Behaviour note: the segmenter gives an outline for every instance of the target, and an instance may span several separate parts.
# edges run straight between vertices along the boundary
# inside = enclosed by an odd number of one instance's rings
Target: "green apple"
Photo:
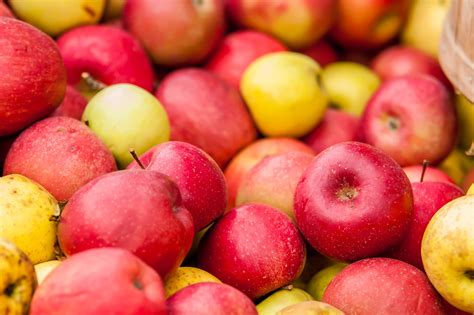
[[[106,0],[10,0],[9,3],[16,16],[52,36],[56,36],[68,30],[78,26],[90,24],[95,24],[99,22],[103,14],[105,6]]]
[[[319,86],[317,79],[320,72],[320,66],[310,57],[294,52],[277,52],[264,55],[250,64],[243,75],[240,86],[241,92],[260,131],[267,136],[277,136],[300,137],[312,130],[321,121],[327,106],[327,98]]]
[[[12,242],[28,255],[29,259],[35,264],[50,260],[55,258],[55,251],[57,224],[51,219],[60,215],[60,209],[57,202],[52,195],[41,186],[35,182],[21,175],[15,174],[0,177],[0,237],[10,240]]]
[[[335,276],[348,265],[345,263],[337,263],[333,265],[325,268],[316,273],[311,279],[307,285],[307,290],[313,297],[316,301],[321,301],[324,292],[326,288]]]
[[[437,166],[444,171],[460,186],[464,178],[468,171],[474,167],[474,157],[467,156],[463,150],[456,148]]]
[[[169,276],[165,283],[165,294],[167,298],[169,297],[178,291],[188,286],[196,283],[207,282],[212,282],[221,283],[221,281],[217,278],[208,272],[198,268],[192,267],[179,267],[176,272]]]
[[[439,293],[452,305],[468,313],[474,313],[474,195],[467,195],[453,200],[442,207],[433,217],[430,221],[425,231],[422,242],[421,251],[423,263],[426,273],[430,281]]]
[[[322,302],[316,301],[305,301],[307,302],[302,302],[287,307],[276,313],[276,315],[344,315],[344,313],[338,309],[328,304]]]
[[[35,270],[38,284],[41,284],[48,274],[52,272],[55,268],[61,264],[61,260],[52,260],[34,265]]]
[[[259,315],[275,315],[279,311],[284,308],[291,305],[306,301],[313,301],[312,296],[308,293],[302,290],[297,288],[292,287],[287,289],[284,288],[275,292],[266,298],[256,306]]]
[[[470,102],[467,98],[462,95],[457,95],[455,104],[456,104],[457,115],[458,119],[458,125],[459,129],[458,132],[459,136],[459,140],[458,144],[461,148],[466,150],[470,148],[472,141],[474,141],[474,104]]]
[[[103,142],[110,148],[120,168],[125,168],[133,159],[129,152],[132,148],[139,156],[155,145],[169,140],[170,134],[170,126],[167,114],[159,101],[151,94],[145,90],[137,86],[130,84],[117,84],[105,88],[98,93],[90,100],[85,109],[82,119]]]

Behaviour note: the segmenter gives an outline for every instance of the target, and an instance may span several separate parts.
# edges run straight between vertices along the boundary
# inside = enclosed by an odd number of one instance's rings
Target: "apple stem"
[[[288,285],[287,285],[283,287],[282,288],[282,289],[287,290],[291,290],[295,287],[291,284],[290,284]]]
[[[421,176],[420,178],[420,182],[423,182],[424,176],[427,168],[429,164],[429,161],[427,160],[423,160],[423,164]]]
[[[474,156],[474,140],[471,144],[471,147],[464,153],[469,156]]]
[[[49,219],[49,221],[54,222],[60,222],[60,216],[58,215],[51,215]]]
[[[140,167],[141,169],[145,169],[144,165],[141,162],[139,158],[134,149],[130,149],[129,151],[133,158],[137,163]]]
[[[81,72],[81,77],[89,88],[92,90],[97,91],[101,90],[107,87],[107,85],[100,81],[94,78],[91,74],[87,72],[83,72],[82,74]]]

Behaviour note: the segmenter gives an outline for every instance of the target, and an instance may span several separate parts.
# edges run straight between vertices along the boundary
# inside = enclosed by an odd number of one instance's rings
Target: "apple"
[[[442,301],[447,315],[472,315],[472,313],[468,313],[458,309],[447,302],[443,299]]]
[[[45,34],[31,26],[19,20],[8,18],[0,18],[0,76],[2,80],[0,87],[0,136],[9,135],[19,131],[52,112],[61,102],[65,94],[66,86],[66,73],[61,56],[54,41]]]
[[[304,54],[310,57],[318,63],[322,67],[334,62],[338,61],[339,57],[335,49],[326,41],[322,39],[307,48],[299,50],[299,52]]]
[[[61,260],[52,260],[44,262],[34,265],[34,267],[38,284],[41,284],[48,275],[57,267],[61,264]]]
[[[268,156],[295,151],[314,155],[314,151],[302,142],[292,138],[264,138],[256,140],[242,150],[233,158],[225,169],[224,174],[227,182],[228,192],[228,196],[227,209],[229,210],[235,206],[235,200],[237,192],[241,182],[249,170],[256,165],[263,159]]]
[[[354,263],[344,268],[331,282],[324,292],[323,301],[339,309],[346,314],[401,314],[424,315],[433,314],[440,315],[445,314],[440,299],[423,272],[404,262],[388,258],[369,258]]]
[[[116,170],[116,164],[111,152],[89,128],[78,120],[68,117],[51,117],[38,122],[23,131],[13,143],[6,158],[4,168],[4,175],[11,174],[21,174],[37,182],[47,189],[58,201],[66,201],[80,188],[88,182],[99,176]]]
[[[291,285],[287,288],[283,288],[273,293],[258,304],[256,307],[259,315],[274,315],[283,309],[291,305],[297,304],[301,302],[308,301],[314,301],[313,297],[308,293],[303,290],[297,288],[293,288]]]
[[[126,0],[107,0],[104,15],[104,19],[108,21],[120,18],[122,14],[122,13]]]
[[[464,178],[462,185],[463,186],[461,186],[464,191],[468,191],[472,184],[474,184],[474,166],[466,175]]]
[[[79,120],[81,120],[84,111],[87,104],[87,99],[83,96],[72,86],[68,84],[66,91],[65,96],[63,100],[59,106],[51,113],[49,117],[64,116],[73,118]]]
[[[7,17],[14,18],[14,16],[10,9],[9,8],[5,3],[1,2],[0,3],[0,17]]]
[[[317,155],[302,176],[296,189],[294,206],[297,225],[311,246],[324,255],[336,260],[352,261],[377,255],[402,241],[412,219],[413,197],[410,182],[401,168],[395,161],[381,151],[369,145],[357,142],[346,142],[334,145]]]
[[[474,139],[474,103],[469,102],[469,101],[465,96],[461,95],[456,95],[455,103],[456,107],[458,122],[458,126],[459,130],[458,135],[458,144],[461,148],[466,150],[469,149]]]
[[[86,107],[82,119],[89,127],[109,148],[112,152],[120,168],[125,168],[133,159],[130,153],[130,149],[134,149],[139,156],[155,145],[169,140],[170,127],[167,113],[159,101],[151,94],[139,87],[131,84],[117,84],[107,87],[101,91],[92,98]]]
[[[277,40],[268,35],[257,31],[249,30],[244,30],[231,33],[224,38],[214,52],[211,59],[207,63],[206,68],[239,90],[242,75],[245,70],[253,61],[259,57],[272,52],[286,51],[288,49]]]
[[[308,293],[312,295],[315,300],[321,301],[325,290],[334,277],[344,269],[348,265],[344,263],[336,263],[329,266],[315,273],[308,283],[307,288]]]
[[[11,146],[18,135],[14,134],[9,136],[4,137],[0,137],[0,173],[4,174],[3,173],[4,162],[9,150],[10,150]]]
[[[251,117],[237,90],[212,73],[203,69],[191,68],[185,68],[173,72],[164,78],[155,94],[162,103],[168,113],[171,125],[171,139],[190,143],[202,149],[207,153],[222,167],[242,148],[253,141],[256,137],[256,131]]]
[[[455,184],[454,180],[445,172],[435,167],[427,166],[424,172],[423,177],[423,181],[428,182],[443,182],[448,183]],[[412,165],[403,167],[403,169],[408,178],[409,178],[410,182],[415,183],[420,182],[423,171],[424,166],[420,165]]]
[[[432,218],[426,228],[423,238],[421,248],[421,254],[424,268],[428,277],[433,285],[444,298],[448,302],[455,307],[463,311],[470,313],[474,312],[473,288],[474,270],[474,254],[472,250],[474,243],[474,231],[472,227],[474,223],[474,195],[467,195],[453,200],[442,207]]]
[[[221,283],[221,281],[209,273],[201,269],[193,267],[179,267],[176,272],[170,275],[170,276],[165,283],[165,294],[167,298],[171,296],[180,290],[186,287],[196,283],[208,282],[212,282]]]
[[[226,3],[228,13],[235,23],[243,27],[253,29],[267,33],[279,39],[293,49],[306,48],[324,36],[334,23],[336,18],[336,2],[332,0],[291,0],[293,1],[279,0],[270,1],[262,0],[247,1],[245,0],[228,0]]]
[[[31,305],[31,315],[50,314],[84,314],[93,315],[106,314],[163,315],[167,314],[163,286],[160,276],[151,268],[138,258],[126,250],[118,248],[93,249],[74,255],[63,262],[48,276],[35,292]]]
[[[368,101],[380,85],[380,79],[370,68],[358,63],[345,61],[333,63],[325,67],[322,72],[320,77],[321,85],[328,95],[330,104],[334,107],[356,116],[360,116],[364,110]]]
[[[421,164],[424,159],[435,165],[444,159],[453,148],[456,140],[457,121],[455,108],[450,99],[450,95],[444,86],[437,80],[429,75],[408,75],[392,79],[384,82],[368,103],[360,124],[361,132],[365,141],[389,154],[398,163],[402,166]]]
[[[269,205],[283,212],[294,221],[294,216],[293,201],[296,187],[301,176],[313,159],[315,155],[296,151],[274,155],[265,158],[248,171],[243,178],[237,191],[236,200],[236,206],[251,203],[261,203]]]
[[[155,62],[160,65],[173,66],[196,64],[201,62],[205,59],[220,40],[225,30],[225,17],[223,0],[205,0],[195,1],[191,0],[177,1],[133,0],[128,0],[125,5],[123,15],[125,26],[143,45]]]
[[[168,315],[207,315],[211,314],[216,315],[239,314],[252,315],[258,314],[252,301],[241,292],[231,286],[220,283],[207,282],[205,283],[199,283],[191,285],[181,290],[172,296],[167,301]]]
[[[456,184],[461,185],[466,175],[470,169],[474,168],[474,157],[466,155],[464,150],[458,148],[454,148],[444,160],[438,166],[441,170],[445,172],[454,180]]]
[[[301,302],[287,307],[279,311],[274,315],[344,315],[344,313],[332,306],[328,304],[322,302],[316,301],[304,301],[306,302]]]
[[[194,227],[196,232],[204,228],[217,218],[221,216],[225,211],[227,199],[227,190],[224,176],[220,168],[210,156],[200,149],[190,144],[177,141],[170,141],[155,146],[139,158],[140,163],[148,170],[157,171],[170,177],[177,185],[180,191],[184,207],[193,215]],[[129,165],[128,169],[137,169],[141,166],[135,161]]]
[[[265,55],[253,61],[244,72],[241,83],[241,93],[247,105],[258,128],[263,135],[275,137],[299,137],[305,135],[321,121],[327,106],[327,98],[316,79],[320,74],[321,70],[318,64],[308,56],[293,52],[278,52]]]
[[[287,216],[278,210],[263,204],[248,204],[233,209],[222,217],[217,223],[213,225],[202,240],[198,254],[198,266],[214,275],[222,281],[234,287],[243,292],[253,300],[294,281],[301,273],[305,263],[305,245],[296,227]]]
[[[321,122],[308,134],[303,139],[305,143],[306,143],[318,154],[327,148],[337,143],[356,140],[357,132],[359,128],[359,118],[344,111],[328,108]]]

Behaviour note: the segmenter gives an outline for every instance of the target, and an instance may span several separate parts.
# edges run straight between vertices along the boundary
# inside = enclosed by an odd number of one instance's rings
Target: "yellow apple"
[[[314,275],[309,282],[307,286],[307,291],[313,296],[316,301],[321,301],[324,292],[326,288],[332,280],[340,271],[348,265],[344,263],[337,263],[333,265],[325,268],[321,270]]]
[[[296,288],[291,288],[287,289],[285,288],[275,292],[266,298],[256,306],[259,315],[275,315],[279,311],[288,306],[296,304],[301,302],[313,300],[312,296],[308,293],[300,289]]]
[[[466,195],[474,195],[474,184],[471,184],[471,185],[467,192],[466,191]]]
[[[474,167],[474,157],[467,156],[463,150],[456,148],[439,164],[439,168],[447,173],[456,183],[456,184],[461,185],[465,176],[470,169]]]
[[[474,104],[469,102],[465,96],[461,95],[457,95],[455,104],[458,116],[458,125],[459,129],[458,134],[459,140],[458,144],[461,148],[466,150],[470,148],[472,141],[474,141]]]
[[[317,78],[320,72],[320,66],[311,58],[295,52],[277,52],[262,56],[251,63],[244,73],[241,82],[241,92],[260,131],[267,136],[279,136],[300,137],[312,130],[321,121],[327,106],[327,98],[319,86]]]
[[[59,260],[51,260],[45,262],[34,265],[35,270],[38,284],[41,284],[48,274],[56,268],[62,262]]]
[[[179,267],[177,271],[168,278],[165,283],[165,294],[167,298],[172,295],[178,291],[188,286],[196,283],[207,282],[212,282],[221,283],[221,281],[217,278],[208,272],[198,268],[192,267]]]
[[[292,305],[285,308],[276,313],[276,315],[344,315],[344,313],[338,309],[328,304],[322,302],[316,301],[307,301],[305,302],[301,302],[297,304]]]

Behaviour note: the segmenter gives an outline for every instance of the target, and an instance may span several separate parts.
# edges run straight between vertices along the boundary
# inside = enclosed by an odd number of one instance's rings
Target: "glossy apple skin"
[[[91,248],[106,247],[120,247],[128,250],[135,254],[154,269],[165,279],[167,275],[176,270],[191,247],[194,229],[191,215],[182,205],[180,194],[177,186],[166,176],[155,171],[137,170],[123,170],[104,175],[90,182],[74,194],[63,210],[58,228],[58,238],[61,248],[66,255],[71,255]]]
[[[65,260],[54,270],[48,276],[34,294],[30,314],[34,315],[49,314],[88,314],[92,315],[107,314],[154,315],[167,315],[163,285],[159,275],[154,270],[128,251],[118,248],[99,248],[79,253]]]
[[[430,220],[437,211],[448,202],[465,194],[459,187],[449,183],[437,182],[419,182],[417,183],[412,183],[413,196],[414,200],[413,214],[413,218],[408,231],[405,236],[402,242],[393,249],[389,250],[389,257],[404,261],[424,271],[421,255],[421,244],[424,232]]]
[[[197,147],[187,143],[176,141],[169,141],[156,146],[138,158],[147,170],[157,171],[166,175],[177,184],[180,191],[184,207],[190,212],[193,217],[195,231],[201,230],[217,218],[222,215],[226,207],[227,197],[227,189],[225,179],[222,171],[214,160],[207,154]],[[128,169],[139,169],[140,167],[135,160],[128,167]]]
[[[258,314],[254,304],[247,296],[238,290],[226,284],[209,282],[193,284],[179,291],[167,300],[168,315],[207,315],[211,314],[216,315],[241,314],[250,315],[256,315]]]
[[[259,57],[272,52],[286,51],[287,49],[282,43],[268,35],[257,31],[249,30],[245,30],[232,33],[226,36],[219,45],[206,66],[207,69],[214,73],[239,90],[241,78],[245,70],[253,61]]]
[[[118,28],[104,25],[96,25],[92,26],[83,26],[75,28],[59,37],[57,42],[67,70],[68,79],[68,83],[72,85],[76,85],[80,82],[82,73],[87,72],[104,84],[109,85],[120,83],[128,83],[136,85],[145,89],[150,92],[152,91],[154,82],[154,75],[152,66],[150,61],[144,50],[136,39],[127,32]]]
[[[255,299],[288,284],[299,276],[303,269],[305,261],[305,244],[296,227],[287,216],[278,210],[263,204],[249,204],[233,209],[221,218],[205,235],[201,243],[198,255],[198,266],[212,274],[225,283],[231,285],[244,293],[252,299]]]
[[[86,98],[79,93],[75,88],[68,84],[66,91],[65,97],[61,103],[50,115],[50,117],[60,116],[64,116],[73,118],[77,120],[81,120],[84,111],[87,104]]]
[[[0,136],[10,135],[28,126],[52,112],[60,103],[64,97],[66,89],[66,72],[62,58],[54,41],[48,36],[30,25],[18,20],[9,18],[0,18],[0,76],[2,80],[0,87]]]
[[[455,108],[445,87],[437,80],[430,76],[424,75],[408,75],[383,82],[377,91],[369,101],[363,114],[360,125],[364,140],[368,143],[383,150],[402,166],[421,164],[426,158],[433,166],[443,160],[452,150],[456,140],[457,128],[457,122]]]
[[[227,209],[230,210],[235,206],[235,200],[238,189],[242,180],[248,171],[266,157],[273,155],[296,151],[314,155],[314,150],[302,142],[292,138],[280,138],[263,138],[255,141],[240,151],[229,163],[224,172],[228,188],[228,196]]]
[[[128,0],[125,5],[123,13],[123,18],[125,26],[142,44],[156,63],[161,65],[174,66],[196,64],[202,62],[217,44],[224,33],[226,27],[224,9],[224,4],[222,0],[211,0],[195,1],[191,0],[175,1],[135,0]]]
[[[326,40],[321,40],[307,48],[300,50],[300,52],[310,57],[318,63],[322,67],[334,62],[338,61],[339,59],[338,53],[336,51]]]
[[[326,111],[323,120],[307,135],[303,139],[306,144],[307,144],[318,154],[327,148],[337,143],[356,140],[357,131],[359,126],[359,118],[346,112],[329,108]]]
[[[206,152],[222,167],[242,148],[253,141],[256,137],[256,130],[251,117],[238,91],[209,71],[195,68],[185,68],[173,72],[164,78],[155,94],[165,108],[171,123],[171,140],[187,142],[199,147]]]
[[[423,182],[443,182],[448,183],[455,184],[454,180],[445,172],[435,167],[428,166],[423,177]],[[423,165],[414,165],[410,166],[406,166],[402,168],[409,179],[411,183],[415,183],[420,182],[421,176],[423,169]]]
[[[424,273],[412,266],[404,262],[388,258],[370,258],[353,263],[346,267],[330,282],[323,295],[323,301],[334,306],[347,314],[362,314],[366,315],[373,314],[387,315],[392,314],[435,315],[441,315],[445,313],[441,300]]]
[[[322,254],[336,260],[351,261],[378,255],[401,241],[406,233],[412,218],[413,198],[410,182],[401,168],[391,158],[372,146],[357,142],[344,142],[333,146],[318,154],[301,178],[295,192],[295,216],[298,227],[313,248]]]
[[[79,189],[93,179],[117,169],[115,161],[111,152],[87,126],[78,120],[68,117],[51,117],[38,122],[23,131],[14,142],[6,158],[4,168],[4,175],[13,174],[21,174],[37,182],[47,189],[58,201],[67,201]]]

